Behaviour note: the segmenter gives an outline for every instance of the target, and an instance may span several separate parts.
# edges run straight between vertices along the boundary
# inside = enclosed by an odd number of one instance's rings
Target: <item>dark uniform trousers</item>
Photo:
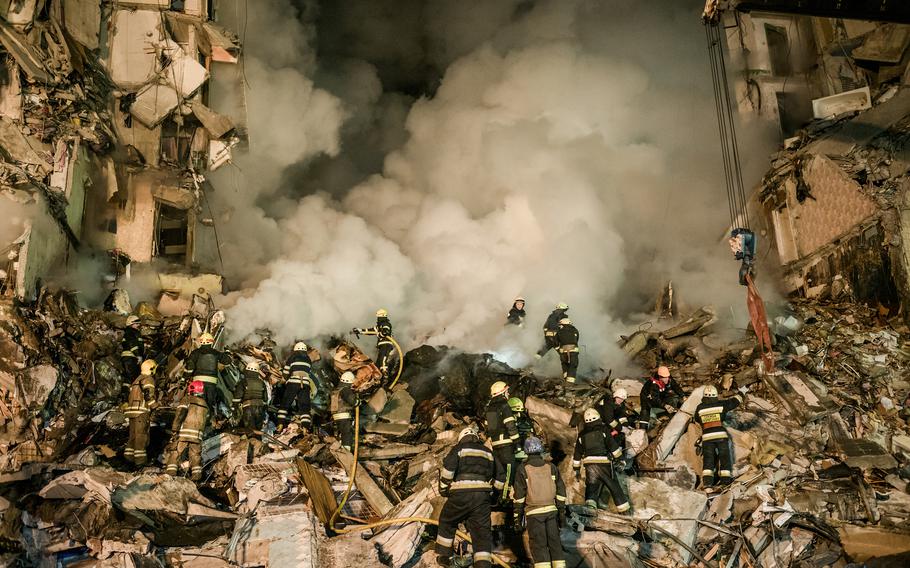
[[[138,465],[143,465],[147,462],[147,457],[146,453],[149,439],[150,417],[150,412],[143,412],[129,418],[129,437],[125,453],[125,457]]]
[[[492,451],[496,459],[506,473],[505,484],[503,491],[503,496],[507,496],[509,489],[514,483],[517,465],[515,457],[515,447],[513,443],[503,444],[504,445],[493,446]]]
[[[280,406],[280,410],[278,415],[279,421],[283,423],[288,421],[294,414],[294,408],[302,426],[306,428],[310,427],[312,421],[309,379],[305,382],[300,382],[304,379],[295,378],[286,382]]]
[[[484,490],[451,490],[440,515],[438,534],[436,542],[436,551],[438,556],[448,559],[454,554],[452,548],[458,524],[464,522],[471,538],[474,552],[474,568],[492,568],[492,530],[490,521],[491,501],[489,489]]]
[[[560,533],[557,520],[559,515],[556,511],[542,514],[532,514],[526,515],[526,526],[529,542],[529,546],[534,568],[562,568],[566,566],[565,557],[560,538]]]
[[[579,354],[576,347],[571,351],[566,351],[560,350],[559,352],[561,365],[562,365],[563,377],[568,383],[574,383],[576,379],[577,371],[579,364]]]
[[[248,401],[242,403],[241,425],[244,429],[253,430],[260,430],[263,424],[265,416],[265,404],[260,401]]]
[[[179,463],[185,451],[186,452],[190,468],[191,475],[191,479],[195,481],[200,479],[203,471],[201,456],[201,442],[184,440],[178,440],[176,445],[167,458],[166,474],[177,475]]]
[[[719,482],[726,485],[732,482],[732,459],[729,438],[725,437],[719,439],[702,441],[703,463],[703,467],[702,478],[704,486],[708,486],[713,485],[715,480],[714,476],[716,470],[719,477]]]
[[[585,498],[586,502],[591,501],[597,502],[603,488],[606,487],[611,494],[615,505],[618,512],[624,512],[630,509],[629,503],[619,482],[614,473],[612,464],[606,463],[585,463]]]

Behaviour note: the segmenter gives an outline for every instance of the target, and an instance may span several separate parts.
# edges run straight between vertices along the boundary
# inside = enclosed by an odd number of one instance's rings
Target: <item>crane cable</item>
[[[720,22],[716,17],[705,21],[706,40],[708,49],[719,134],[721,145],[726,189],[731,228],[750,228],[746,193],[743,179],[739,148],[736,135],[735,112],[728,82]]]

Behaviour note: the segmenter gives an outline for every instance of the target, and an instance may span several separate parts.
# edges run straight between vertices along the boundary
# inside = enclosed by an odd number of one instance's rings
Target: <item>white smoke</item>
[[[627,7],[625,3],[560,0],[532,2],[462,2],[433,0],[435,18],[427,18],[432,60],[442,62],[453,56],[434,95],[415,101],[406,119],[407,143],[385,157],[382,174],[369,177],[338,198],[284,178],[279,193],[274,173],[258,175],[263,163],[272,168],[310,160],[318,153],[346,153],[337,144],[345,116],[361,115],[365,106],[380,100],[375,77],[361,66],[336,98],[311,87],[312,66],[302,65],[290,72],[249,63],[252,108],[263,105],[273,117],[262,125],[250,122],[251,153],[241,166],[246,184],[242,194],[218,191],[219,208],[235,208],[224,250],[230,268],[257,284],[230,296],[229,318],[236,337],[269,327],[281,343],[370,324],[375,308],[388,308],[405,349],[424,342],[502,353],[514,364],[526,364],[541,341],[540,325],[554,303],[565,300],[581,333],[583,369],[624,365],[616,341],[628,318],[669,279],[680,281],[688,301],[742,301],[733,263],[719,238],[726,224],[706,62],[703,58],[697,9]],[[528,297],[529,320],[523,329],[504,328],[505,313],[518,294]],[[322,117],[284,125],[279,117],[293,111]],[[437,14],[463,14],[448,30]],[[273,91],[306,84],[301,97]],[[460,31],[477,21],[490,22],[469,34]],[[286,0],[269,2],[278,11],[286,9]],[[250,60],[259,57],[253,45],[247,45]],[[308,107],[323,102],[319,114]],[[373,89],[367,97],[357,87]],[[292,194],[311,194],[297,201]]]

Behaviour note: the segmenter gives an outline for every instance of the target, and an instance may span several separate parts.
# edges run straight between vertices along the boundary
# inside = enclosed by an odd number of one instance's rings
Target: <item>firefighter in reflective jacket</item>
[[[505,470],[505,479],[506,483],[502,495],[503,500],[508,494],[508,490],[514,478],[516,461],[517,445],[519,435],[514,415],[508,403],[509,394],[508,385],[500,380],[491,385],[491,398],[486,408],[486,431],[491,440],[492,450],[497,459]]]
[[[125,459],[139,465],[144,465],[147,460],[147,449],[149,437],[150,419],[150,412],[157,404],[155,382],[154,376],[157,369],[157,363],[153,360],[145,360],[141,366],[140,373],[131,384],[128,399],[128,406],[124,414],[129,420],[129,439],[124,454]]]
[[[652,415],[664,413],[671,414],[675,412],[685,394],[675,380],[671,376],[669,368],[665,366],[659,366],[657,372],[657,377],[653,376],[646,380],[640,393],[641,411],[638,419],[640,427],[645,429],[649,428]]]
[[[203,433],[207,425],[209,410],[204,397],[204,387],[202,382],[193,380],[188,386],[187,392],[179,404],[172,427],[175,436],[172,442],[172,448],[167,457],[166,464],[166,473],[175,476],[178,472],[178,464],[181,460],[183,453],[187,452],[190,466],[191,480],[196,481],[201,479],[203,469],[201,459],[201,445]]]
[[[579,334],[577,329],[568,317],[560,319],[556,335],[556,339],[561,362],[564,380],[570,384],[574,384],[576,380],[576,375],[579,363],[579,350],[578,346]]]
[[[203,383],[205,403],[213,414],[219,401],[223,402],[230,407],[230,401],[226,400],[219,386],[219,369],[231,362],[230,356],[214,348],[214,337],[208,333],[202,333],[197,340],[199,345],[190,355],[185,362],[185,376],[192,377],[192,381],[199,381]]]
[[[377,335],[377,356],[376,363],[382,373],[384,379],[388,379],[392,362],[392,355],[395,349],[392,340],[393,331],[391,322],[388,316],[388,311],[384,309],[379,309],[376,313],[377,320],[375,327],[364,329],[353,329],[354,333],[358,335]]]
[[[357,397],[352,388],[355,377],[352,372],[348,371],[341,375],[339,388],[333,392],[330,403],[330,408],[337,435],[341,438],[342,447],[351,452],[354,440],[354,423],[353,410],[357,403]]]
[[[251,361],[246,366],[244,371],[234,390],[233,404],[236,412],[241,418],[241,427],[247,430],[258,430],[262,427],[265,417],[268,392],[266,383],[261,374],[259,364]]]
[[[718,399],[718,392],[716,387],[708,384],[704,389],[703,399],[700,405],[695,409],[695,419],[702,427],[701,443],[703,456],[702,484],[705,489],[714,485],[717,480],[715,476],[715,470],[722,485],[726,485],[732,482],[732,462],[729,441],[729,436],[723,424],[728,412],[738,407],[743,402],[743,397],[739,395],[729,399]]]
[[[617,479],[612,462],[622,460],[622,450],[611,435],[607,432],[599,414],[594,408],[585,410],[583,427],[576,441],[573,460],[576,478],[580,476],[580,466],[585,465],[585,505],[597,509],[599,496],[605,486],[611,494],[618,513],[627,513],[630,509],[630,505]]]
[[[512,411],[519,436],[517,444],[518,448],[524,448],[525,441],[534,434],[534,423],[527,412],[521,399],[516,397],[508,398],[508,404]],[[523,460],[527,457],[525,453],[523,456],[520,452],[516,456]]]
[[[564,552],[562,548],[559,529],[565,526],[566,493],[564,484],[556,466],[545,461],[542,455],[544,449],[541,440],[532,436],[526,440],[524,448],[529,457],[527,461],[518,466],[514,487],[514,496],[517,530],[519,534],[523,528],[527,529],[531,555],[534,568],[564,568],[566,565]]]
[[[622,388],[618,388],[613,391],[612,396],[601,399],[594,407],[599,413],[604,424],[609,428],[612,435],[620,448],[625,448],[625,434],[622,429],[630,426],[635,420],[635,413],[628,408],[625,403],[628,397],[626,389]]]
[[[126,327],[123,335],[120,360],[123,371],[123,375],[122,392],[124,397],[128,396],[132,381],[140,374],[140,362],[145,355],[145,343],[141,336],[140,327],[140,317],[133,315],[129,315],[126,320]]]
[[[448,497],[440,513],[438,535],[436,541],[437,563],[442,566],[448,566],[453,552],[453,545],[458,525],[464,522],[473,543],[473,567],[478,568],[491,568],[492,562],[491,491],[500,492],[504,486],[504,472],[492,453],[480,440],[477,430],[472,426],[461,430],[458,443],[444,459],[439,481],[439,494]]]
[[[567,318],[568,305],[560,302],[547,318],[543,327],[544,335],[544,344],[535,357],[540,358],[547,354],[548,350],[558,347],[556,337],[560,319]]]
[[[295,409],[302,428],[309,429],[312,425],[311,402],[317,391],[317,386],[311,374],[311,362],[308,352],[308,346],[303,342],[296,342],[293,351],[286,363],[283,370],[286,380],[284,389],[277,416],[278,425],[283,425],[294,418]]]
[[[526,316],[525,305],[525,301],[523,297],[517,297],[515,300],[507,316],[507,325],[515,325],[521,327]]]

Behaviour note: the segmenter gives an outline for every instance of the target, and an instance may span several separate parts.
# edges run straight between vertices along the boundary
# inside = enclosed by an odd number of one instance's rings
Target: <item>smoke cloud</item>
[[[426,343],[492,351],[515,365],[527,364],[541,341],[540,326],[555,302],[566,301],[581,335],[583,369],[625,365],[615,340],[636,321],[668,279],[687,303],[742,304],[743,291],[736,283],[736,266],[721,238],[727,223],[710,87],[697,2],[630,3],[571,0],[497,2],[442,0],[409,3],[419,12],[395,24],[381,19],[388,2],[354,2],[350,12],[335,9],[333,25],[315,25],[327,16],[308,3],[301,12],[286,0],[271,0],[250,14],[246,47],[250,141],[249,153],[238,160],[239,168],[215,180],[213,203],[225,237],[222,246],[228,276],[241,285],[225,299],[235,339],[268,327],[281,343],[371,324],[374,309],[388,308],[404,348]],[[524,328],[503,328],[506,312],[517,294],[528,298],[529,320]],[[263,46],[277,36],[290,50]],[[350,48],[332,48],[335,36],[345,37]],[[319,60],[309,50],[322,32]],[[422,80],[427,96],[412,97]],[[392,67],[421,80],[406,81]]]

